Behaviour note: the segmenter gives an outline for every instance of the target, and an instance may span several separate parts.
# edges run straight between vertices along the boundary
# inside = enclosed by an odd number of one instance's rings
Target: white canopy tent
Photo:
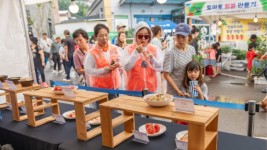
[[[0,25],[0,61],[1,59],[0,68],[0,75],[16,76],[25,77],[31,77],[35,79],[35,74],[32,56],[29,43],[28,30],[26,18],[24,0],[0,0],[0,18],[2,19],[2,23]],[[33,4],[50,1],[52,0],[25,0],[25,4]]]

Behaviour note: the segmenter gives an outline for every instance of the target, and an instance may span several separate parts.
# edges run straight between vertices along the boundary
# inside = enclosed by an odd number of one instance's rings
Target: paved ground
[[[254,100],[259,101],[264,98],[266,94],[261,93],[261,90],[267,86],[267,85],[255,85],[249,81],[246,80],[246,72],[230,71],[224,71],[223,74],[214,78],[205,77],[209,90],[209,96],[211,100],[224,102],[239,103],[243,104],[249,100]],[[240,110],[224,109],[220,109],[219,120],[219,130],[225,132],[243,135],[247,135],[247,128],[248,116],[247,112]],[[254,129],[255,136],[258,136],[267,138],[267,113],[261,110],[260,112],[255,115],[255,131]],[[50,70],[48,66],[45,71],[47,81],[52,80],[62,81],[63,78],[65,78],[65,74],[53,74],[51,68]],[[75,84],[79,84],[79,78],[73,69],[71,75],[71,83]]]

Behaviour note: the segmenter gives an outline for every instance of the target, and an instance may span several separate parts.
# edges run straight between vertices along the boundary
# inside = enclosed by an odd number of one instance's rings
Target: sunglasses
[[[145,38],[146,40],[150,38],[150,36],[148,34],[144,35],[141,34],[137,35],[138,40],[139,39],[141,39]]]

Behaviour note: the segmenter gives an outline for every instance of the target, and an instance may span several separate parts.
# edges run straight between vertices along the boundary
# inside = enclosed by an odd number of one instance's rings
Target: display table
[[[5,91],[5,93],[0,93],[0,96],[5,96],[6,100],[6,102],[1,104],[0,105],[0,109],[3,108],[8,107],[8,104],[10,104],[10,97],[9,92]]]
[[[50,123],[37,127],[26,126],[27,120],[22,121],[18,122],[12,120],[12,112],[6,109],[2,110],[3,120],[0,120],[0,145],[11,143],[15,150],[86,150],[111,150],[111,148],[106,147],[102,145],[102,136],[100,135],[92,139],[87,141],[77,140],[76,135],[76,125],[75,120],[66,120],[66,123],[62,125],[54,123]],[[137,128],[142,125],[146,123],[160,123],[166,126],[167,129],[165,133],[157,137],[149,138],[150,142],[146,144],[137,143],[132,141],[132,137],[118,145],[115,149],[120,150],[173,150],[176,148],[174,139],[176,134],[177,133],[184,130],[188,130],[186,126],[173,123],[138,117],[135,117],[135,125]],[[218,150],[265,150],[267,147],[267,141],[265,140],[221,132],[218,132]],[[74,109],[74,106],[60,103],[59,107],[60,107],[61,112],[65,112]],[[120,125],[114,129],[114,134],[117,134],[124,129],[123,125]],[[45,114],[38,117],[42,118],[51,115],[51,109],[47,108]],[[86,112],[90,113],[95,111],[95,109],[85,108]],[[113,117],[119,116],[117,113],[112,113]],[[99,126],[91,126],[94,128]]]
[[[6,95],[6,99],[7,103],[9,100],[11,103],[12,110],[13,116],[13,120],[20,121],[27,119],[27,115],[20,115],[20,112],[19,107],[24,106],[25,106],[25,103],[23,101],[19,103],[18,104],[17,94],[20,93],[27,91],[29,91],[36,90],[41,88],[41,86],[37,84],[33,84],[33,86],[23,87],[19,84],[16,84],[16,89],[10,89],[6,83],[3,83],[4,87],[0,88],[0,89],[5,91],[5,92],[9,94],[10,95]],[[40,110],[33,115],[37,116],[43,114],[43,110]],[[38,106],[39,104],[40,106],[41,102],[37,100],[32,101],[35,102],[36,102]]]
[[[44,124],[55,120],[55,118],[51,115],[48,117],[37,120],[36,119],[34,115],[34,111],[47,108],[52,108],[52,114],[60,114],[60,108],[59,110],[58,100],[66,101],[69,102],[73,102],[74,104],[76,118],[77,138],[83,140],[88,140],[100,134],[101,133],[101,129],[100,127],[87,131],[86,123],[90,120],[99,116],[99,111],[95,111],[95,112],[89,114],[85,114],[85,105],[94,102],[98,101],[100,104],[104,102],[108,101],[108,94],[106,93],[77,90],[75,92],[75,97],[67,97],[63,95],[56,94],[51,91],[52,88],[45,88],[47,89],[42,89],[37,91],[33,91],[27,92],[24,93],[26,106],[27,110],[28,120],[28,125],[35,127],[37,127]],[[42,99],[47,98],[51,100],[51,102],[35,107],[32,105],[32,101],[33,97],[39,97]]]
[[[173,120],[177,120],[185,122],[188,122],[188,150],[213,150],[217,149],[218,115],[219,109],[215,108],[200,106],[195,106],[195,114],[189,114],[177,112],[176,113],[173,102],[170,106],[160,107],[152,107],[145,103],[142,98],[135,97],[129,96],[122,96],[100,105],[101,124],[102,132],[102,145],[113,148],[119,144],[133,135],[132,130],[136,129],[135,128],[134,123],[134,113],[163,118]],[[113,137],[113,128],[122,123],[124,123],[124,131],[117,135]],[[125,113],[118,118],[113,119],[111,117],[111,110],[121,110]]]

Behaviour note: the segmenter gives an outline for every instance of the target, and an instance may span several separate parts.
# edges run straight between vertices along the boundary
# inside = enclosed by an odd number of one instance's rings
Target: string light
[[[257,15],[256,13],[254,20],[253,20],[256,24],[258,21]]]
[[[166,2],[168,0],[157,0],[158,3],[162,4]]]
[[[74,14],[78,13],[79,9],[78,5],[76,4],[75,0],[71,0],[71,3],[69,7],[70,12]]]

